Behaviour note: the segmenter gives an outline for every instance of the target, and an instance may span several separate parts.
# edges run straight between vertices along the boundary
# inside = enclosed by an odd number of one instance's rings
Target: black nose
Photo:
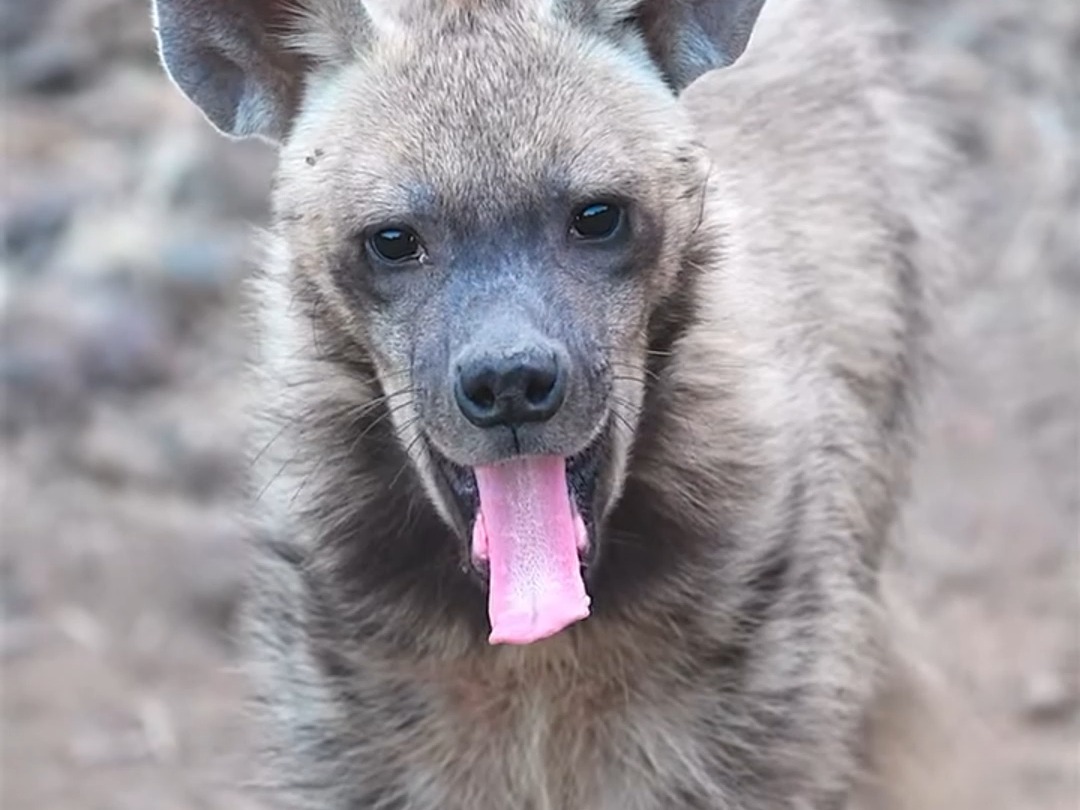
[[[566,387],[566,375],[557,355],[553,352],[539,349],[498,356],[478,356],[467,359],[460,365],[455,386],[455,396],[460,409],[470,422],[479,427],[507,426],[512,427],[531,422],[543,422],[553,417],[564,402]]]

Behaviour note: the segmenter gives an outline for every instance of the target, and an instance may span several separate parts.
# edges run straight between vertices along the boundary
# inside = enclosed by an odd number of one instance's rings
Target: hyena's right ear
[[[153,11],[161,58],[171,78],[221,132],[237,137],[257,136],[278,144],[286,137],[302,97],[306,77],[317,59],[332,59],[334,48],[355,53],[369,42],[373,25],[362,0],[153,0]],[[293,47],[298,41],[317,40],[322,52],[315,56],[310,49]]]

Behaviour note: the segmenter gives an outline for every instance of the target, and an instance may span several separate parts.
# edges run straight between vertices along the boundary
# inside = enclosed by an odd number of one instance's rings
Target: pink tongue
[[[578,550],[584,539],[584,527],[571,503],[567,488],[564,459],[556,456],[526,457],[474,469],[481,501],[473,538],[474,555],[489,560],[489,615],[492,627],[489,643],[527,644],[554,634],[589,615],[589,601],[580,572]]]

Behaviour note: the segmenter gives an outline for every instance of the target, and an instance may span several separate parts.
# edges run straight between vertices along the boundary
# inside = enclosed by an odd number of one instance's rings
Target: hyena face
[[[688,245],[701,219],[707,164],[673,92],[709,67],[729,62],[743,47],[760,2],[671,3],[618,0],[486,0],[401,3],[343,0],[284,10],[281,4],[158,1],[164,59],[179,83],[219,126],[236,134],[262,134],[283,142],[276,198],[277,231],[288,246],[292,272],[320,296],[327,324],[369,357],[399,437],[437,509],[458,533],[489,586],[493,641],[528,642],[555,632],[589,611],[582,573],[597,557],[602,519],[618,495],[647,381],[650,323],[675,292]]]

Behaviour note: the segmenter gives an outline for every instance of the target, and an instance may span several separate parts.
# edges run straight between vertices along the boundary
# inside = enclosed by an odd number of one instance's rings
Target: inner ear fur
[[[286,137],[302,99],[306,77],[316,65],[350,57],[369,40],[370,24],[362,0],[154,0],[153,10],[160,55],[166,70],[181,91],[202,110],[211,123],[223,133],[236,137],[257,136],[278,144]]]
[[[614,33],[624,33],[627,26],[632,26],[642,38],[652,59],[674,91],[680,92],[702,74],[734,63],[744,52],[765,0],[561,0],[560,7],[581,22]]]

